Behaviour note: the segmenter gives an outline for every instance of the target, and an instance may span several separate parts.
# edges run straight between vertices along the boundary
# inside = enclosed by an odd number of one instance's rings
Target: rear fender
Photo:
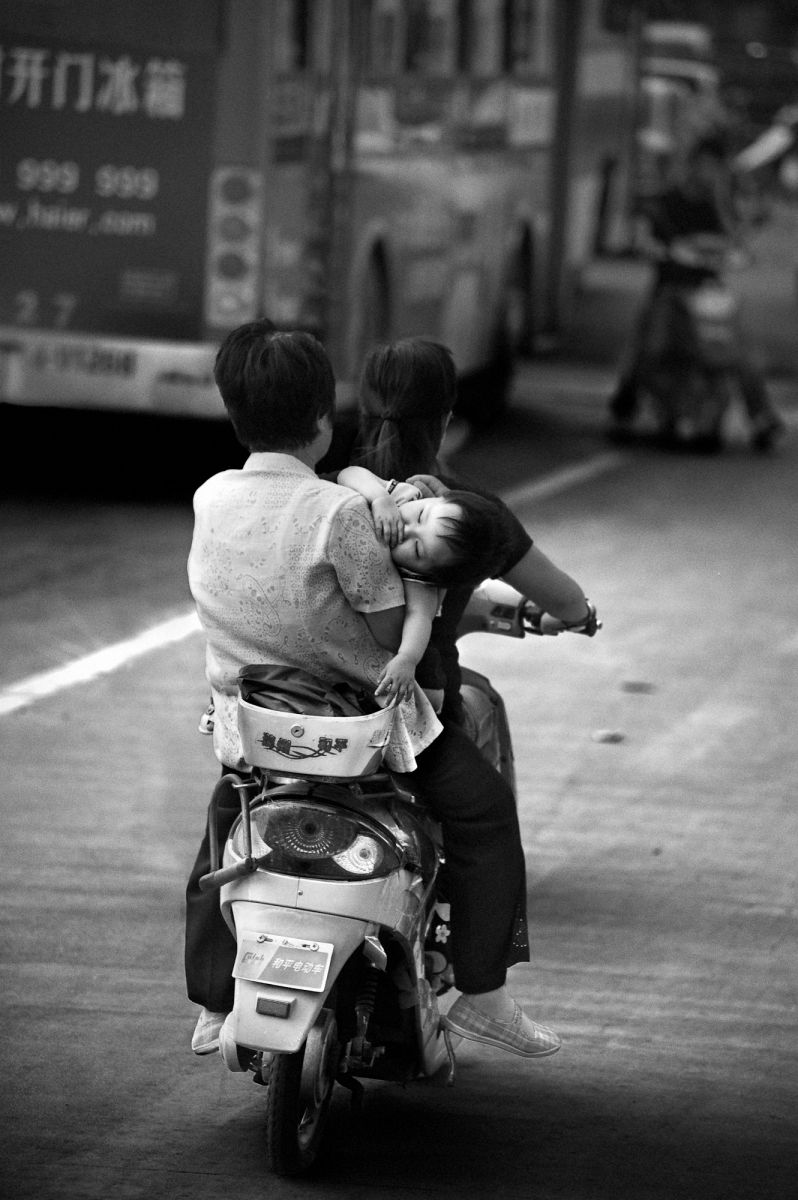
[[[226,1035],[238,1045],[252,1049],[281,1053],[294,1053],[302,1047],[342,968],[368,935],[377,931],[369,921],[242,901],[232,904],[233,917],[237,930],[329,943],[335,946],[323,992],[315,992],[236,978],[234,1006],[225,1026]]]

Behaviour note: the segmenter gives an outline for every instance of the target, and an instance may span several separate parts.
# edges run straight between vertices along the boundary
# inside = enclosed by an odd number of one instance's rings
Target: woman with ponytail
[[[403,481],[415,486],[422,497],[446,496],[453,491],[470,491],[496,502],[497,512],[494,559],[485,575],[502,579],[538,604],[552,619],[551,632],[586,619],[587,602],[580,586],[541,552],[516,516],[496,497],[484,489],[441,472],[439,451],[457,399],[457,375],[451,351],[443,344],[425,338],[410,338],[377,347],[368,354],[360,377],[358,430],[348,463],[366,468],[384,479]],[[448,588],[438,617],[433,622],[429,653],[419,666],[418,679],[424,687],[444,686],[442,718],[468,727],[469,719],[461,697],[461,680],[455,632],[474,587],[465,585]]]
[[[439,612],[434,620],[427,652],[416,668],[416,680],[424,690],[442,692],[442,735],[418,757],[415,783],[450,816],[443,824],[450,892],[456,986],[462,993],[443,1020],[452,1032],[529,1059],[550,1055],[560,1047],[559,1036],[532,1020],[515,1002],[507,987],[506,968],[529,959],[524,858],[514,794],[502,775],[477,746],[470,732],[473,723],[463,702],[456,642],[456,628],[475,584],[447,586]],[[380,520],[397,528],[418,498],[458,496],[467,490],[489,500],[495,515],[495,532],[483,574],[501,577],[551,614],[550,630],[595,622],[595,613],[578,584],[539,551],[522,525],[502,502],[483,490],[442,475],[438,455],[457,397],[456,371],[451,352],[442,344],[420,337],[375,347],[365,360],[360,381],[358,430],[350,453],[327,457],[320,469],[340,471],[344,466],[365,468],[381,480]],[[485,948],[492,940],[496,951],[490,975],[486,974]],[[452,822],[471,833],[459,844],[451,834]],[[480,928],[474,914],[485,916],[492,932]],[[388,500],[395,506],[386,518],[384,506]]]

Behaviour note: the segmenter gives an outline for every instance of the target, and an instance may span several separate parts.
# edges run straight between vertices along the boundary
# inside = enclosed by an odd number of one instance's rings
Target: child
[[[419,489],[410,484],[383,480],[364,467],[350,466],[338,473],[337,482],[363,495],[369,503],[377,532],[387,546],[403,580],[406,606],[400,647],[385,668],[375,692],[390,702],[403,700],[412,690],[416,668],[428,645],[433,621],[440,609],[446,587],[450,585],[477,584],[489,574],[495,557],[498,516],[496,503],[483,496],[462,491],[451,491],[444,497],[422,498]]]

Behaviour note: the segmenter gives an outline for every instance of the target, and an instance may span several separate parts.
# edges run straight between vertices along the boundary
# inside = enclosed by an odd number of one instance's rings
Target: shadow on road
[[[241,464],[247,455],[238,444],[227,421],[214,422],[143,414],[124,414],[77,410],[24,408],[2,405],[0,411],[3,492],[19,498],[36,497],[151,501],[191,499],[195,488],[214,472]]]
[[[762,1141],[756,1129],[739,1120],[707,1124],[697,1117],[693,1091],[704,1091],[701,1079],[685,1080],[683,1093],[634,1090],[623,1095],[611,1090],[610,1076],[579,1074],[581,1090],[576,1094],[558,1071],[535,1064],[507,1070],[496,1059],[470,1060],[460,1066],[461,1077],[454,1091],[418,1083],[401,1090],[393,1085],[369,1084],[366,1104],[360,1116],[351,1117],[346,1100],[338,1099],[331,1114],[327,1153],[301,1192],[283,1191],[281,1182],[273,1183],[273,1195],[330,1194],[344,1189],[346,1196],[439,1194],[473,1198],[534,1196],[538,1200],[584,1197],[593,1200],[673,1200],[678,1197],[712,1200],[774,1200],[790,1194],[798,1159],[785,1128],[781,1157],[772,1138]],[[256,1148],[263,1138],[260,1106],[253,1102],[252,1115],[220,1122],[214,1141],[216,1158],[241,1197],[252,1195],[269,1179]],[[198,1138],[197,1156],[205,1157]]]

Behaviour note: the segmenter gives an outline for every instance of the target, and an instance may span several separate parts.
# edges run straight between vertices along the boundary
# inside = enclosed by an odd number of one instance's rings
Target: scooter
[[[243,686],[239,696],[239,727],[250,776],[225,776],[237,789],[242,809],[224,845],[222,861],[212,839],[210,872],[199,881],[202,890],[219,889],[222,912],[237,942],[234,1006],[220,1032],[220,1055],[230,1071],[250,1074],[265,1090],[266,1159],[276,1176],[297,1176],[312,1167],[321,1151],[335,1083],[349,1090],[355,1107],[362,1101],[364,1078],[408,1082],[421,1079],[451,1085],[455,1078],[455,1039],[440,1024],[453,978],[447,950],[449,911],[445,893],[445,867],[440,828],[419,797],[399,785],[382,763],[395,711],[390,708],[358,716],[332,716],[261,708],[256,691]],[[516,638],[543,633],[541,611],[501,581],[489,581],[474,592],[457,635],[480,630]],[[464,667],[463,696],[471,706],[475,735],[514,789],[516,780],[505,704],[483,675]],[[208,828],[217,827],[212,802]]]
[[[672,448],[711,452],[722,449],[726,417],[736,393],[740,340],[738,301],[724,278],[726,270],[743,264],[741,253],[730,248],[726,239],[715,235],[695,235],[673,243],[661,256],[681,265],[701,268],[705,276],[696,283],[664,284],[654,300],[660,320],[653,321],[656,347],[643,353],[639,387],[642,397],[650,402],[657,442]],[[667,335],[662,339],[662,324],[667,325]]]

